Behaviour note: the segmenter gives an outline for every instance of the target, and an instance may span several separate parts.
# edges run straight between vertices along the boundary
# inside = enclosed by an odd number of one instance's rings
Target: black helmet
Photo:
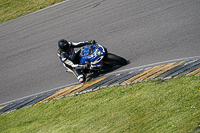
[[[64,39],[62,39],[58,41],[58,47],[65,52],[67,52],[68,51],[70,46],[69,45],[68,41]]]

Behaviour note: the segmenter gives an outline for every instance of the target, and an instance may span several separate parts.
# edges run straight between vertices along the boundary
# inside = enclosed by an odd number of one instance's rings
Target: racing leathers
[[[72,73],[76,76],[79,81],[79,82],[84,83],[86,79],[86,77],[85,73],[82,72],[82,70],[87,68],[90,66],[86,65],[81,65],[79,59],[80,49],[77,51],[74,50],[74,48],[78,48],[86,45],[90,45],[92,44],[91,42],[93,41],[85,41],[87,42],[82,42],[76,43],[72,42],[68,42],[70,47],[69,48],[68,52],[64,52],[63,50],[59,49],[58,48],[57,54],[63,64],[66,69],[67,67],[67,71]]]

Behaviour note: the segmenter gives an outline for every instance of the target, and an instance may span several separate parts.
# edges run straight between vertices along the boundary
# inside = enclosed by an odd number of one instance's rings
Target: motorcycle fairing
[[[89,63],[91,64],[91,68],[89,69],[94,70],[100,70],[103,66],[103,62],[102,58],[103,59],[105,55],[105,48],[102,46],[98,44],[93,45],[95,46],[87,45],[81,48],[81,53],[80,51],[79,59],[82,64],[86,64]]]

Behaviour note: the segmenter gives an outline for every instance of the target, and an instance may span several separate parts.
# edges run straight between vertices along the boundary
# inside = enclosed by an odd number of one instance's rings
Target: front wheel
[[[127,64],[127,60],[122,57],[118,56],[114,54],[108,53],[108,54],[104,62],[105,64],[114,65],[126,65]]]

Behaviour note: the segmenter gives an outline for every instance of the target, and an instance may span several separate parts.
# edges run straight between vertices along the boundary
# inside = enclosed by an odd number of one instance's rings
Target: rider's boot
[[[86,80],[86,78],[85,74],[82,74],[78,76],[77,79],[78,79],[80,83],[84,84]]]

